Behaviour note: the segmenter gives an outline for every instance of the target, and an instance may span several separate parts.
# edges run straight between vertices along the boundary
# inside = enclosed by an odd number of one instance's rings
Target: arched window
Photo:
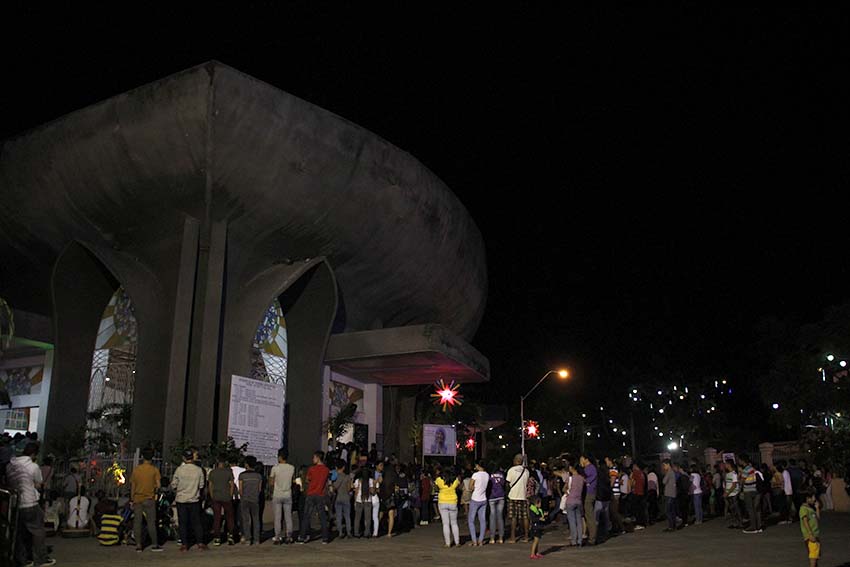
[[[87,437],[102,451],[117,450],[119,443],[129,435],[130,423],[134,393],[137,338],[137,324],[133,304],[124,287],[119,287],[112,296],[102,315],[93,355],[88,404],[88,418]]]
[[[279,301],[275,300],[266,311],[255,335],[252,346],[252,364],[251,377],[257,379],[286,386],[288,353],[287,332],[285,318]]]

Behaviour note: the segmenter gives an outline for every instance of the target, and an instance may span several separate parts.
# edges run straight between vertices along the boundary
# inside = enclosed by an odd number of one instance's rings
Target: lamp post
[[[522,395],[520,400],[521,410],[521,451],[523,459],[524,466],[526,462],[525,445],[524,446],[525,437],[524,401],[550,374],[558,374],[560,378],[565,379],[569,376],[568,371],[563,369],[558,371],[552,370],[548,372],[523,396]]]

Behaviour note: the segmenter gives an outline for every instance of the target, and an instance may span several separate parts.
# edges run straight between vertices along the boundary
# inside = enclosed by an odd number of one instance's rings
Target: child
[[[819,523],[820,508],[815,495],[814,491],[806,492],[806,499],[804,504],[800,506],[799,514],[801,531],[807,547],[810,567],[816,567],[820,556]]]
[[[546,514],[541,508],[541,499],[538,494],[531,498],[532,503],[529,509],[531,522],[531,535],[533,538],[530,559],[542,559],[544,556],[538,553],[540,539],[543,533],[543,527],[546,521]]]

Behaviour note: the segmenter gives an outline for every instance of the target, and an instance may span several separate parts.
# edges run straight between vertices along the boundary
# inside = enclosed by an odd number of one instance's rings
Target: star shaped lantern
[[[430,395],[435,405],[441,405],[444,413],[450,406],[461,406],[463,397],[459,392],[460,385],[453,380],[447,385],[442,378],[435,385],[435,392]]]

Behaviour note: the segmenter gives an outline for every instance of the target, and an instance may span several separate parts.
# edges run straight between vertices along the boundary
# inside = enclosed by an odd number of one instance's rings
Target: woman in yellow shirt
[[[460,545],[459,527],[457,522],[458,512],[458,500],[457,489],[460,484],[459,480],[451,470],[442,470],[438,474],[434,485],[439,489],[438,498],[438,508],[441,516],[445,545],[447,548],[451,547],[451,537],[452,535],[456,546]]]

